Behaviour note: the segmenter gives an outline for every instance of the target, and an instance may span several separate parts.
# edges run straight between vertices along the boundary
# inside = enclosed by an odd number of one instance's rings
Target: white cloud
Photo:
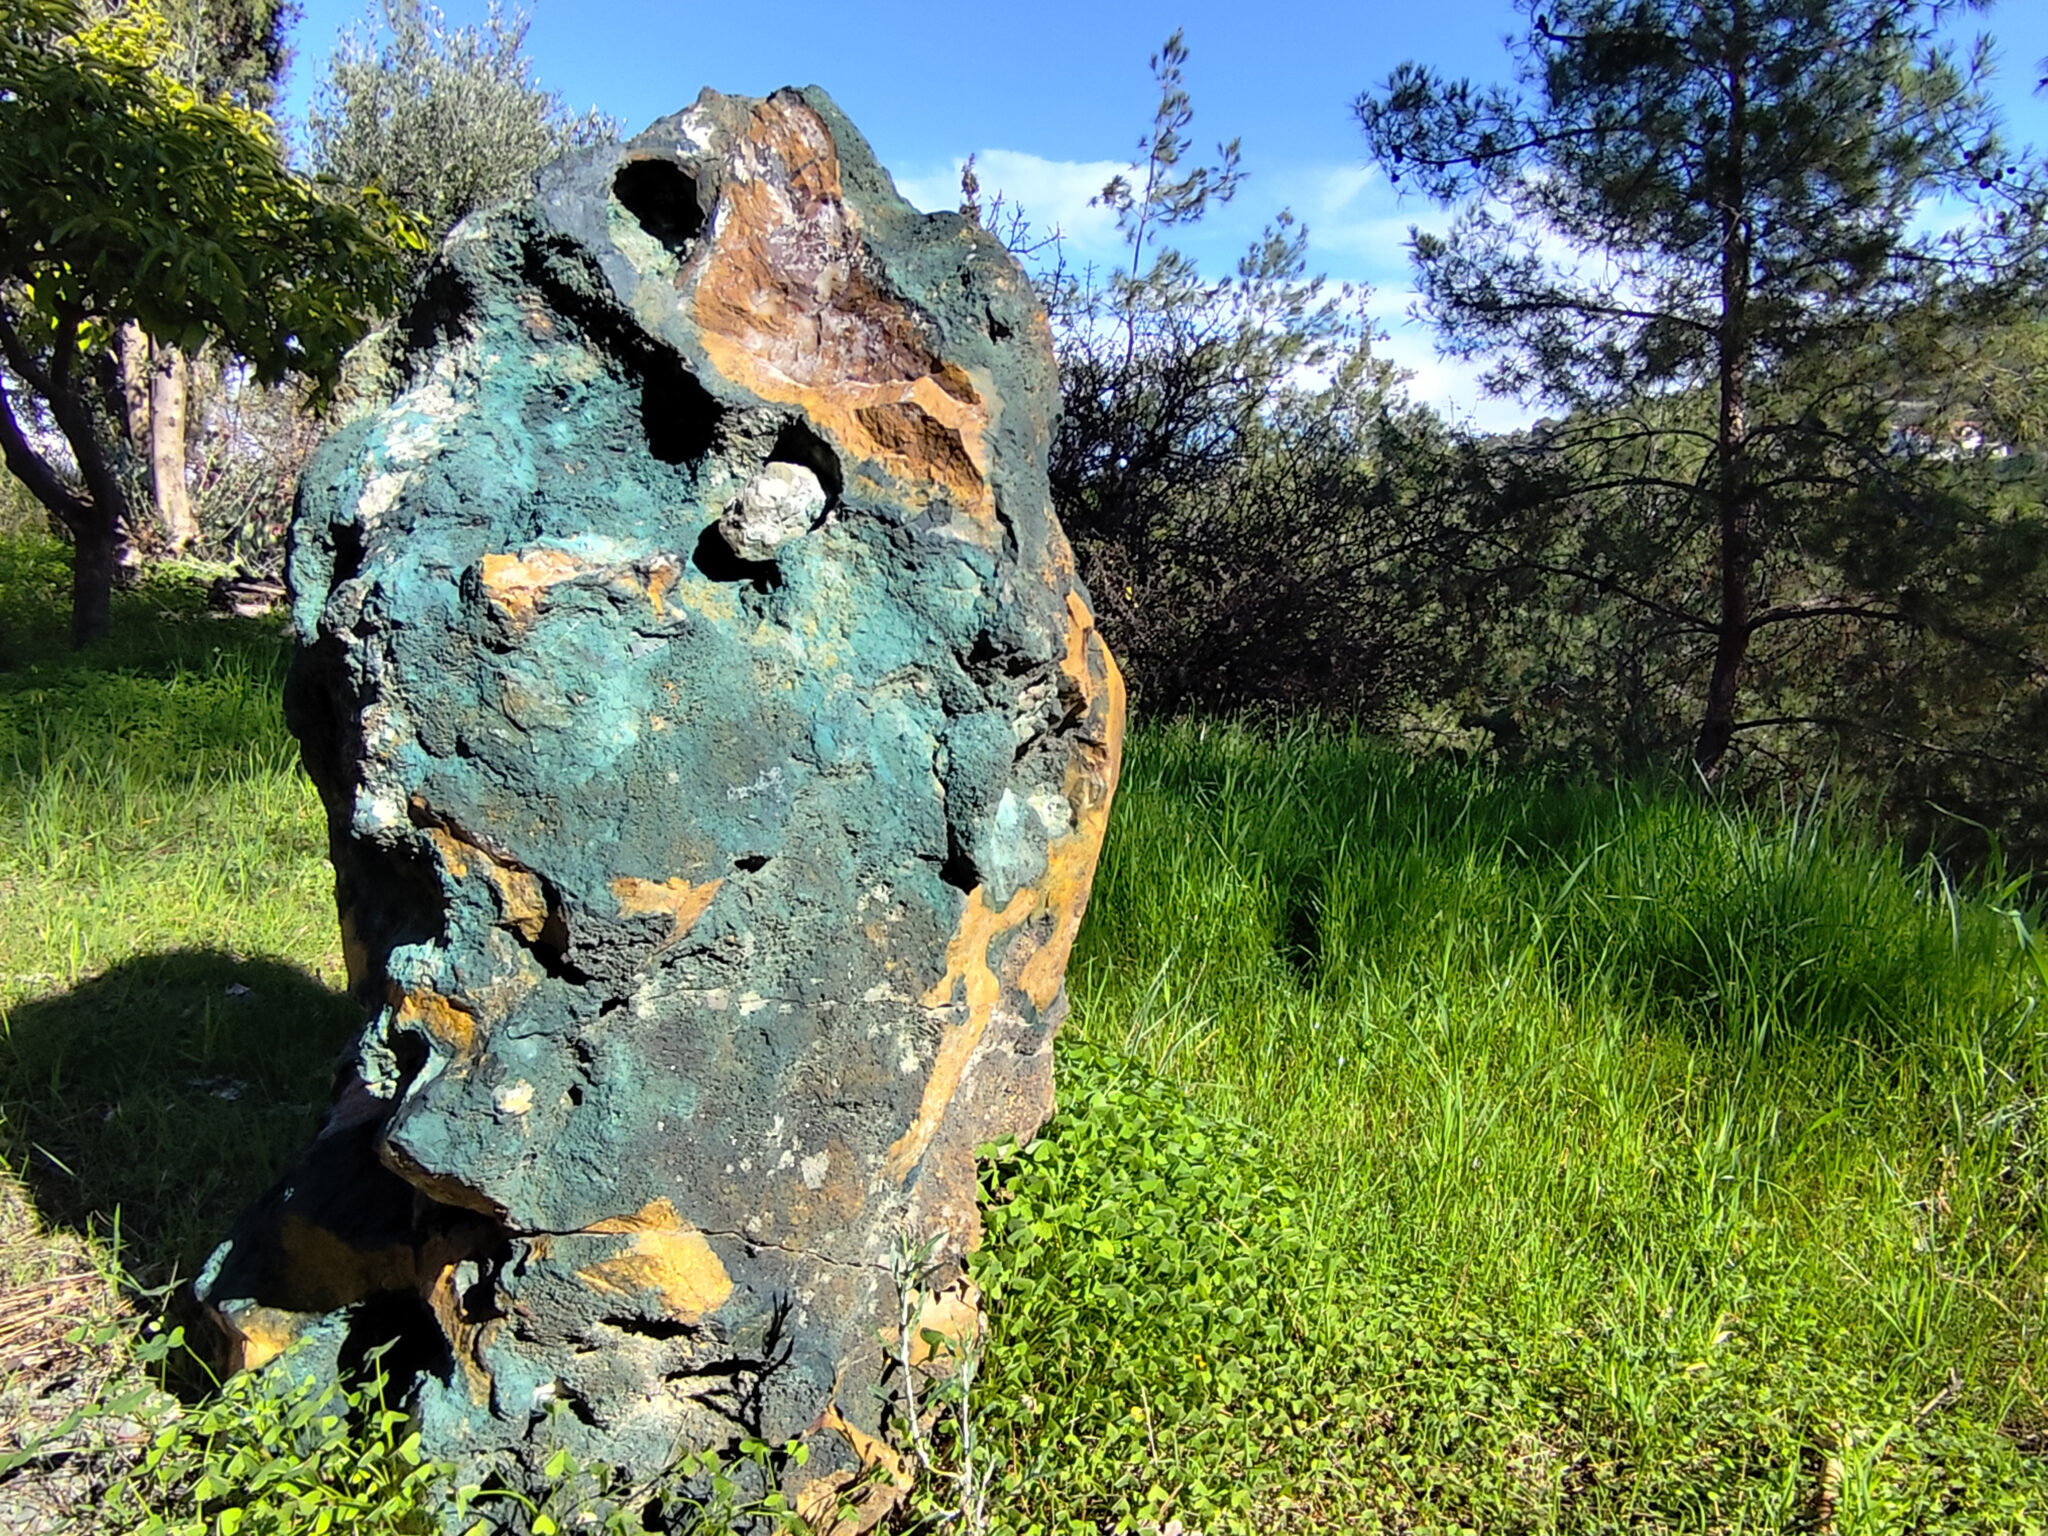
[[[1310,220],[1312,245],[1320,252],[1344,254],[1363,258],[1376,271],[1405,270],[1408,262],[1407,247],[1411,229],[1418,221],[1407,215]]]
[[[1377,289],[1370,305],[1370,313],[1385,335],[1375,343],[1375,353],[1390,360],[1409,374],[1407,388],[1412,398],[1429,404],[1454,423],[1469,424],[1486,431],[1505,431],[1527,426],[1542,416],[1541,408],[1486,393],[1479,382],[1487,364],[1440,356],[1431,326],[1410,313],[1417,296],[1412,287]]]
[[[1348,207],[1370,186],[1380,179],[1377,170],[1368,164],[1321,169],[1317,174],[1317,183],[1310,199],[1304,203],[1318,215],[1334,214]]]
[[[1070,249],[1085,254],[1104,254],[1118,247],[1115,218],[1108,209],[1089,206],[1091,199],[1126,166],[1120,161],[1060,161],[1014,150],[990,149],[976,152],[976,172],[984,208],[1001,196],[1007,209],[1021,209],[1035,230],[1046,234],[1057,228],[1065,237]],[[897,178],[898,190],[915,205],[928,211],[957,208],[960,197],[960,177],[965,158],[956,158],[943,170]]]
[[[1514,399],[1490,396],[1478,384],[1484,364],[1440,357],[1426,328],[1413,324],[1390,328],[1386,339],[1376,344],[1376,353],[1393,361],[1408,373],[1407,390],[1412,398],[1428,404],[1453,423],[1470,425],[1485,431],[1506,431],[1528,426],[1543,413]]]

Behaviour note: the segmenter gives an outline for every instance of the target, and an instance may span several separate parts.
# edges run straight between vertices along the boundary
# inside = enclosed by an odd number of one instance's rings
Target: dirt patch
[[[98,1497],[119,1467],[140,1453],[148,1432],[135,1419],[95,1417],[78,1424],[73,1417],[111,1392],[141,1384],[121,1342],[126,1330],[107,1336],[131,1312],[84,1242],[70,1235],[45,1233],[26,1194],[11,1174],[0,1169],[0,1469],[0,1530],[16,1536],[98,1529]]]

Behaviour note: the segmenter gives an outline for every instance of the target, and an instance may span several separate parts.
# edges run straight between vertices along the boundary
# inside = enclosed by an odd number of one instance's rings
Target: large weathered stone
[[[307,1335],[333,1361],[396,1330],[428,1450],[521,1471],[550,1401],[568,1405],[548,1429],[585,1457],[650,1474],[683,1445],[816,1434],[811,1475],[849,1467],[885,1424],[892,1243],[906,1232],[955,1268],[978,1234],[973,1148],[1048,1114],[1065,962],[1086,901],[1117,772],[1122,690],[1049,507],[1045,463],[1058,400],[1048,327],[1016,262],[970,221],[911,209],[827,96],[810,89],[754,100],[712,94],[625,144],[544,171],[534,200],[468,220],[454,232],[404,329],[397,398],[328,441],[304,480],[289,565],[299,646],[288,709],[327,809],[350,984],[372,1011],[319,1140],[215,1255],[199,1289],[248,1366]]]

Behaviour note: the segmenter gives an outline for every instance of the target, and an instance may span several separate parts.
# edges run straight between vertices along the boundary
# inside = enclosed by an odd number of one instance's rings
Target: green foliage
[[[1192,100],[1184,85],[1184,67],[1188,58],[1183,29],[1176,29],[1148,63],[1161,94],[1151,127],[1138,143],[1142,160],[1108,182],[1096,201],[1114,211],[1131,255],[1130,280],[1138,281],[1147,246],[1164,230],[1200,221],[1211,203],[1229,203],[1241,179],[1239,139],[1218,146],[1216,163],[1183,167],[1194,146],[1186,132],[1193,120]]]
[[[112,1477],[99,1505],[100,1530],[144,1536],[290,1536],[331,1532],[338,1536],[429,1536],[439,1530],[434,1492],[453,1470],[424,1458],[403,1413],[385,1401],[382,1374],[352,1392],[285,1370],[235,1375],[199,1404],[184,1409],[144,1387],[74,1414],[52,1437],[67,1435],[97,1417],[134,1415],[153,1430],[146,1453]],[[159,1367],[184,1344],[181,1331],[146,1336],[135,1350],[138,1365]],[[35,1455],[32,1449],[11,1458],[20,1463]]]
[[[1150,1073],[1081,1044],[1060,1052],[1062,1114],[1030,1147],[995,1149],[985,1177],[985,1246],[971,1264],[994,1318],[983,1377],[982,1435],[1005,1449],[1008,1515],[1023,1530],[1055,1530],[1078,1518],[1092,1529],[1166,1518],[1168,1506],[1201,1529],[1253,1530],[1253,1503],[1285,1485],[1288,1466],[1271,1452],[1273,1436],[1323,1417],[1321,1360],[1302,1318],[1324,1280],[1304,1236],[1299,1194],[1272,1153],[1243,1125],[1216,1121]]]
[[[164,72],[170,36],[157,13],[139,5],[89,25],[74,0],[20,0],[0,23],[0,353],[11,379],[41,405],[69,448],[72,465],[56,463],[23,427],[22,406],[0,389],[0,445],[7,467],[70,532],[75,545],[73,639],[80,646],[105,636],[116,552],[130,513],[90,362],[128,321],[187,352],[214,338],[248,361],[259,380],[301,375],[322,391],[338,380],[344,352],[362,335],[371,312],[390,308],[403,276],[398,247],[418,239],[408,219],[372,199],[370,217],[327,198],[287,170],[268,118],[227,101],[205,99]]]
[[[1301,733],[1278,739],[1186,725],[1136,741],[1071,979],[1077,1015],[1062,1043],[1062,1112],[1012,1178],[1051,1211],[1043,1237],[991,1204],[987,1265],[1012,1299],[994,1307],[987,1436],[1014,1465],[998,1524],[1065,1532],[1122,1506],[1196,1529],[1246,1529],[2026,1531],[2040,1529],[2048,1485],[2037,1463],[2039,1340],[2029,1323],[2046,1279],[2035,1243],[2048,1186],[2035,1124],[2048,1065],[2036,1032],[2045,954],[2034,921],[2002,890],[1958,891],[1843,820],[1720,811],[1655,785],[1574,785],[1415,762],[1364,740]],[[1187,1409],[1195,1357],[1228,1325],[1186,1281],[1176,1254],[1231,1249],[1199,1186],[1163,1177],[1160,1151],[1205,1119],[1262,1173],[1215,1170],[1221,1197],[1271,1179],[1252,1243],[1286,1255],[1262,1280],[1250,1255],[1235,1273],[1251,1405],[1212,1438],[1147,1435],[1125,1405],[1142,1381],[1154,1415]],[[1156,1096],[1119,1057],[1150,1065],[1188,1097]]]
[[[2043,1528],[2040,1296],[2048,1292],[2043,940],[2010,889],[1954,887],[1839,814],[1776,817],[1711,806],[1657,784],[1569,782],[1412,760],[1363,738],[1178,728],[1137,735],[1071,978],[1076,1013],[1060,1043],[1060,1111],[1038,1141],[991,1164],[980,1277],[991,1328],[971,1394],[993,1529],[1348,1531],[2023,1533]],[[170,571],[125,602],[122,638],[86,663],[62,647],[60,550],[0,542],[0,602],[18,625],[0,749],[0,1088],[5,1156],[49,1219],[108,1237],[118,1207],[122,1253],[152,1281],[189,1266],[307,1132],[333,1046],[346,1032],[318,807],[293,770],[274,700],[283,640],[270,625],[207,618]],[[113,1509],[190,1523],[200,1481],[266,1489],[245,1530],[320,1485],[365,1534],[380,1507],[407,1531],[405,1429],[368,1396],[297,1399],[273,1372],[149,1424],[157,1468],[133,1467]],[[672,1522],[788,1518],[757,1503],[782,1451],[744,1448],[682,1466],[657,1495]],[[562,1458],[541,1511],[563,1530],[628,1511],[627,1491]],[[140,1414],[145,1401],[112,1394],[95,1424]],[[326,984],[289,974],[318,954]]]
[[[392,239],[408,234],[404,221],[369,222],[288,173],[269,120],[244,108],[203,98],[160,73],[169,38],[159,18],[137,6],[107,21],[87,25],[71,0],[21,0],[0,32],[0,207],[7,209],[0,272],[22,303],[10,309],[30,367],[8,360],[31,383],[57,366],[64,349],[123,319],[190,351],[212,336],[224,339],[267,380],[293,373],[331,383],[370,311],[389,307],[398,289]]]
[[[1529,9],[1527,33],[1510,41],[1518,87],[1484,90],[1407,63],[1356,107],[1376,159],[1461,214],[1449,235],[1417,233],[1412,246],[1422,298],[1449,353],[1488,360],[1490,388],[1557,404],[1566,418],[1493,449],[1514,464],[1514,495],[1496,495],[1477,512],[1484,562],[1524,582],[1513,598],[1539,624],[1603,603],[1594,647],[1624,639],[1648,716],[1690,705],[1696,769],[1715,778],[1742,734],[1790,716],[1826,728],[1847,703],[1830,659],[1932,630],[1971,638],[1975,614],[1931,578],[1960,554],[1957,539],[1928,548],[1894,532],[1930,519],[1981,527],[1997,515],[1975,486],[1956,499],[1949,455],[1900,448],[1901,428],[1943,447],[1953,414],[1929,425],[1919,381],[1942,376],[1957,332],[1997,330],[2038,307],[2013,270],[2038,256],[2048,223],[2048,184],[2003,147],[1988,93],[1989,43],[1961,55],[1944,41],[1944,9],[1920,0],[1569,0]],[[1982,217],[1929,231],[1928,207],[1979,203]],[[2011,573],[1993,566],[1974,573],[2011,591]],[[2039,550],[2018,574],[2039,577]]]
[[[730,1459],[711,1451],[685,1454],[661,1484],[623,1489],[605,1469],[589,1469],[559,1450],[546,1463],[547,1490],[536,1500],[460,1481],[457,1466],[426,1457],[407,1413],[388,1398],[380,1350],[371,1350],[360,1382],[321,1380],[289,1352],[265,1371],[238,1373],[186,1404],[151,1383],[177,1371],[205,1373],[177,1328],[149,1327],[131,1341],[120,1324],[74,1330],[72,1343],[105,1347],[127,1345],[135,1372],[110,1392],[75,1410],[19,1450],[0,1456],[0,1477],[89,1445],[102,1473],[94,1528],[106,1536],[477,1536],[506,1529],[508,1517],[531,1536],[556,1536],[567,1530],[638,1536],[651,1509],[674,1536],[727,1536],[739,1529],[801,1531],[779,1493],[756,1498],[745,1490],[787,1460],[802,1465],[802,1448],[747,1442]],[[107,1453],[108,1430],[133,1438],[138,1427],[147,1438],[138,1454]]]
[[[449,28],[439,11],[416,0],[380,0],[382,25],[376,34],[351,33],[333,55],[308,120],[312,162],[321,173],[349,186],[374,187],[420,219],[429,236],[420,261],[464,215],[525,191],[537,169],[569,150],[618,137],[618,124],[594,110],[577,117],[534,81],[523,47],[528,21],[493,5],[485,27]]]
[[[1138,160],[1097,199],[1116,211],[1129,259],[1114,272],[1071,271],[1055,260],[1039,281],[1052,318],[1065,406],[1050,465],[1054,502],[1139,708],[1157,717],[1193,711],[1353,709],[1382,716],[1428,666],[1439,565],[1430,555],[1443,524],[1441,502],[1393,464],[1434,462],[1429,419],[1400,400],[1396,370],[1374,354],[1363,294],[1307,275],[1308,230],[1283,209],[1225,279],[1209,280],[1183,252],[1157,246],[1163,232],[1193,224],[1236,192],[1241,176],[1234,142],[1205,165],[1194,158],[1180,33],[1151,61],[1160,96]]]
[[[286,34],[298,11],[288,0],[164,0],[159,8],[170,28],[171,44],[165,70],[204,98],[229,100],[265,113],[273,108],[291,53]]]
[[[192,1274],[238,1213],[315,1129],[336,1053],[360,1017],[343,992],[318,799],[301,773],[278,704],[289,645],[277,622],[218,618],[205,610],[205,578],[167,566],[116,599],[117,634],[84,656],[68,648],[63,614],[69,552],[47,538],[0,540],[0,611],[7,623],[0,683],[0,954],[0,1157],[27,1182],[46,1221],[121,1242],[120,1261],[150,1285]]]

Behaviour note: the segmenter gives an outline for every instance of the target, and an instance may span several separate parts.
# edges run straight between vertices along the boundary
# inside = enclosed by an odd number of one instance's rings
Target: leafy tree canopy
[[[380,0],[382,25],[373,32],[353,32],[328,60],[327,74],[309,115],[311,158],[316,170],[344,185],[376,187],[423,222],[431,249],[468,212],[521,194],[539,167],[571,149],[617,137],[618,124],[594,110],[578,116],[536,82],[523,48],[529,21],[494,1],[484,27],[449,28],[440,11],[417,0]]]
[[[1811,621],[1924,624],[1899,592],[1862,589],[1813,529],[1856,507],[1864,536],[1913,517],[1928,481],[1896,447],[1899,399],[1964,324],[1984,328],[2027,293],[2011,280],[2037,246],[2044,202],[2038,174],[2003,144],[1987,94],[1989,42],[1958,50],[1944,42],[1949,8],[1923,0],[1526,0],[1513,86],[1484,88],[1408,63],[1355,108],[1373,153],[1391,176],[1463,211],[1448,237],[1416,232],[1412,246],[1423,302],[1450,354],[1488,359],[1491,388],[1544,398],[1569,412],[1565,423],[1519,446],[1544,451],[1561,494],[1593,497],[1631,536],[1596,540],[1614,558],[1576,571],[1598,591],[1632,596],[1688,647],[1700,670],[1693,763],[1712,778],[1746,724],[1739,707],[1754,639],[1768,629]],[[1955,211],[1951,229],[1929,231],[1928,212]]]
[[[162,70],[208,100],[228,100],[263,112],[273,108],[291,53],[287,34],[299,10],[290,0],[162,0],[157,8],[169,30],[169,45],[158,64]]]
[[[398,250],[419,240],[409,221],[374,198],[367,215],[330,198],[286,170],[270,120],[247,107],[203,97],[162,71],[171,36],[161,16],[142,5],[90,22],[72,0],[14,0],[0,29],[0,352],[10,376],[0,396],[0,441],[9,467],[70,530],[76,542],[75,637],[82,644],[104,632],[113,553],[127,510],[92,385],[91,371],[123,321],[187,350],[215,338],[248,361],[265,382],[295,374],[330,388],[370,312],[391,307],[404,276]],[[41,400],[75,460],[75,475],[30,439],[7,393],[19,386]]]

